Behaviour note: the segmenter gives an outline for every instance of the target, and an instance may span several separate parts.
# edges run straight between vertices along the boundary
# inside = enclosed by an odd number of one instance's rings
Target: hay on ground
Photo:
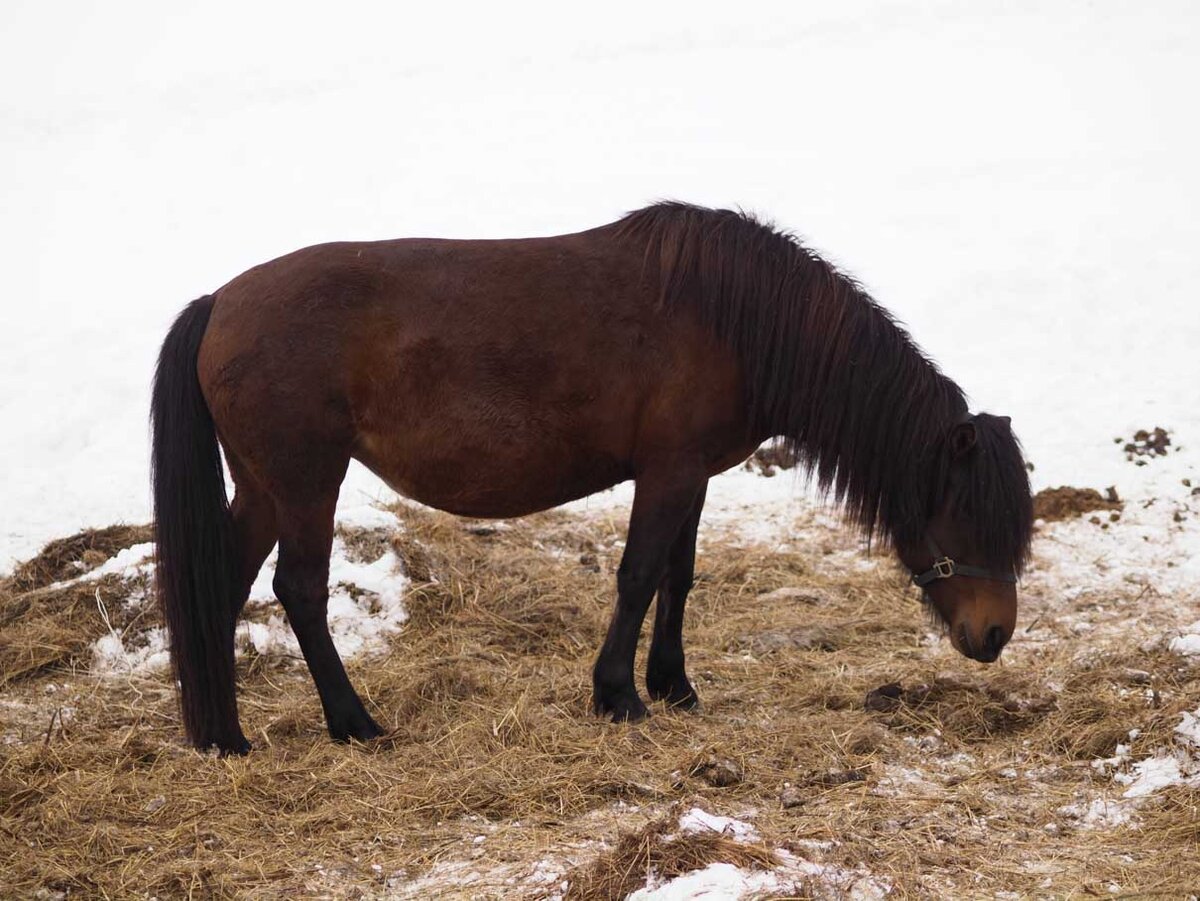
[[[285,655],[246,655],[239,663],[241,720],[256,750],[245,759],[217,759],[186,748],[168,673],[88,675],[89,644],[108,627],[88,592],[101,591],[112,624],[131,642],[157,621],[144,584],[102,581],[75,593],[44,592],[63,567],[48,560],[1,584],[0,707],[0,884],[13,896],[366,896],[549,897],[566,877],[577,897],[600,897],[640,885],[648,868],[663,876],[717,860],[767,868],[777,847],[841,872],[863,868],[899,895],[1086,894],[1177,892],[1200,884],[1195,790],[1171,789],[1138,809],[1143,825],[1084,825],[1059,811],[1107,791],[1112,779],[1091,765],[1123,743],[1136,760],[1169,745],[1181,712],[1200,706],[1200,669],[1161,649],[1138,651],[1138,641],[1067,640],[1043,624],[990,669],[959,659],[930,629],[898,568],[847,566],[860,552],[854,537],[803,517],[780,532],[804,539],[773,549],[710,536],[702,545],[686,628],[689,670],[704,703],[699,715],[654,706],[648,722],[613,726],[590,713],[590,669],[609,617],[624,525],[621,514],[578,517],[556,512],[486,527],[402,505],[402,528],[385,538],[403,560],[413,586],[407,600],[410,619],[387,655],[348,661],[349,674],[388,736],[367,746],[329,743],[311,682],[301,662]],[[761,841],[750,846],[718,836],[664,841],[672,811],[684,803],[734,817],[750,810]],[[347,537],[369,558],[383,547],[376,535]],[[890,685],[886,703],[867,705],[868,695]],[[1031,610],[1047,609],[1036,591],[1026,595]],[[731,761],[739,778],[715,778]]]

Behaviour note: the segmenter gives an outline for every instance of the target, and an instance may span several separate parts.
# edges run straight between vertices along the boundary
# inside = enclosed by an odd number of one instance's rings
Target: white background
[[[0,17],[0,567],[81,526],[148,519],[146,408],[152,363],[167,325],[183,304],[264,259],[319,241],[410,236],[518,236],[582,230],[661,197],[753,209],[788,227],[862,280],[984,409],[1010,414],[1036,468],[1036,484],[1125,485],[1145,475],[1125,462],[1112,440],[1140,427],[1168,426],[1177,444],[1200,443],[1200,129],[1197,125],[1200,13],[1187,3],[826,2],[799,4],[468,4],[260,3],[6,3]],[[354,473],[353,493],[378,490],[368,475]]]

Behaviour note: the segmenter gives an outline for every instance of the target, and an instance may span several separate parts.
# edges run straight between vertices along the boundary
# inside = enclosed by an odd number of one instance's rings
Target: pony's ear
[[[955,426],[950,435],[949,443],[952,456],[959,457],[963,456],[975,446],[977,439],[976,425],[972,422],[968,421]]]

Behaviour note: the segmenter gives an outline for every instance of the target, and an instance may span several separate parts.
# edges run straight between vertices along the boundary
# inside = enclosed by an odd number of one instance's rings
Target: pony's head
[[[1011,430],[1008,418],[979,414],[955,425],[947,436],[937,466],[936,491],[931,501],[928,518],[919,535],[914,531],[896,542],[896,552],[923,592],[922,599],[947,632],[954,647],[964,655],[987,664],[997,659],[1015,629],[1017,609],[1016,581],[1028,557],[1032,527],[1032,502],[1027,472],[1019,444]]]

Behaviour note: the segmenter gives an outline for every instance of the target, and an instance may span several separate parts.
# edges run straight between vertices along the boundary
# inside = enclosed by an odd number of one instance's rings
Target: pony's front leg
[[[686,674],[682,633],[686,600],[693,585],[697,530],[706,495],[706,484],[701,489],[686,520],[669,552],[667,566],[658,588],[654,629],[647,662],[646,683],[649,694],[654,700],[663,700],[670,706],[690,710],[698,707],[699,699]]]
[[[613,618],[593,671],[595,711],[618,722],[643,718],[649,713],[637,693],[634,681],[634,660],[638,636],[651,600],[666,570],[669,552],[687,521],[706,482],[706,474],[698,468],[676,465],[660,467],[638,475],[626,546],[617,574],[618,598]]]

